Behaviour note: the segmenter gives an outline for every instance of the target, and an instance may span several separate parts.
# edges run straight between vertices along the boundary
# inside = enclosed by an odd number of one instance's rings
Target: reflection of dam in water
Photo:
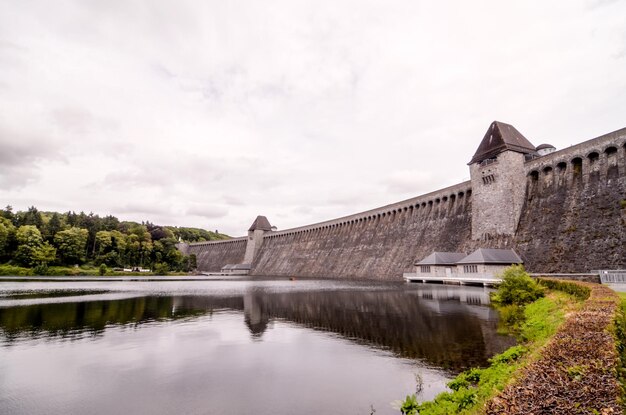
[[[139,328],[141,324],[159,320],[190,318],[231,310],[243,312],[243,319],[253,338],[262,341],[264,333],[271,328],[273,322],[292,324],[302,327],[336,334],[352,342],[389,350],[402,357],[423,359],[433,365],[454,369],[484,365],[489,357],[505,349],[513,343],[512,338],[497,335],[497,313],[485,305],[489,300],[488,292],[481,288],[450,286],[406,286],[402,285],[364,289],[353,288],[333,290],[271,291],[255,288],[239,294],[221,295],[146,296],[122,299],[28,305],[0,309],[0,333],[10,342],[21,337],[52,337],[81,338],[88,334],[97,336],[113,325],[129,325]]]
[[[390,350],[403,357],[424,359],[437,366],[458,368],[483,365],[489,357],[502,351],[514,343],[512,338],[502,336],[497,334],[497,313],[491,308],[477,304],[489,304],[489,292],[483,289],[473,289],[469,287],[426,286],[411,290],[310,292],[284,293],[249,292],[244,297],[244,313],[246,322],[255,336],[260,336],[271,320],[292,322],[305,327],[339,334],[354,341]]]

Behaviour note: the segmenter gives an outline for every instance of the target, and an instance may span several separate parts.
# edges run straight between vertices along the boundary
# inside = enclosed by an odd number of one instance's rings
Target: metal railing
[[[602,284],[615,283],[619,284],[626,283],[626,270],[598,270]]]

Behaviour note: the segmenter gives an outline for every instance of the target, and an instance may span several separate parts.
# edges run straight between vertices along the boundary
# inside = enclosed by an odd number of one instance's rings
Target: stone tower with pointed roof
[[[514,126],[494,120],[490,125],[477,150],[469,163],[472,188],[472,239],[480,239],[504,235],[514,235],[518,224],[524,202],[526,182],[526,178],[524,164],[526,160],[537,155],[535,148]]]
[[[243,263],[246,264],[252,264],[255,257],[263,242],[263,237],[265,233],[272,230],[272,226],[266,217],[259,214],[248,230],[248,238]]]

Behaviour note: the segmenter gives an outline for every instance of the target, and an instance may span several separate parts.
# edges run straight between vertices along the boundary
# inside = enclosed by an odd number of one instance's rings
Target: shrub
[[[476,391],[470,390],[465,390],[467,391],[462,391],[462,394],[458,400],[458,409],[461,410],[468,408],[474,405],[478,402],[478,399]]]
[[[480,369],[474,368],[464,372],[465,379],[474,384],[477,384],[480,380],[482,374],[482,370]]]
[[[481,378],[482,370],[480,369],[474,368],[463,372],[447,384],[448,387],[454,391],[457,391],[463,388],[468,388],[473,385],[477,385]]]
[[[544,296],[544,290],[539,284],[526,273],[523,265],[512,265],[504,270],[501,276],[502,280],[496,292],[492,294],[492,301],[497,304],[502,305],[524,305],[532,302]]]
[[[5,276],[32,276],[33,274],[32,269],[30,268],[21,267],[8,264],[3,264],[5,265],[0,265],[0,275]]]
[[[47,264],[43,263],[40,264],[34,267],[33,271],[35,275],[40,276],[44,276],[48,275],[48,268]]]
[[[471,385],[470,384],[463,376],[458,376],[458,377],[447,383],[447,385],[451,390],[456,391],[457,391],[463,388],[467,388]]]
[[[521,357],[528,351],[526,347],[517,345],[519,346],[514,346],[501,353],[488,360],[492,363],[509,363],[517,360]]]
[[[405,415],[417,415],[418,413],[418,409],[419,405],[415,394],[411,395],[407,395],[406,399],[402,402],[402,404],[400,408],[401,413]]]
[[[106,274],[108,270],[107,266],[104,263],[99,266],[99,275],[102,276],[106,275]]]
[[[524,307],[515,304],[508,305],[502,306],[498,308],[500,321],[508,330],[512,330],[514,331],[519,328],[519,325],[525,321]]]
[[[164,276],[168,274],[169,270],[168,264],[160,262],[162,263],[156,263],[154,267],[154,273],[157,275],[162,275]]]
[[[561,291],[571,295],[582,301],[588,299],[591,291],[588,287],[569,281],[550,279],[539,278],[538,283],[543,286],[548,288],[548,289]]]

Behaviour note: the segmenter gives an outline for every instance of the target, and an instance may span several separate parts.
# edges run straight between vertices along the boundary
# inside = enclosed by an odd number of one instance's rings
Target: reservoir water
[[[433,285],[312,280],[245,280],[185,281],[20,281],[0,280],[0,413],[5,414],[358,414],[398,414],[391,404],[416,390],[416,376],[424,387],[418,399],[429,399],[445,389],[446,382],[462,369],[486,365],[488,358],[515,343],[511,338],[497,334],[497,313],[487,306],[489,293],[484,288]]]

